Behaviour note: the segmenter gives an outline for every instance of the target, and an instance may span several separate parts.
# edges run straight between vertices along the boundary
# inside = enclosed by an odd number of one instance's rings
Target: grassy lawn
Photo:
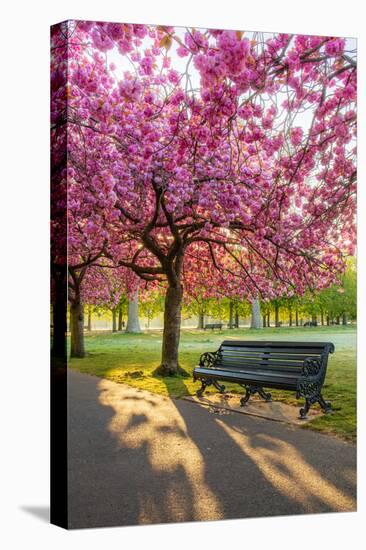
[[[180,349],[180,361],[183,368],[190,373],[198,362],[201,352],[216,350],[224,339],[278,340],[323,341],[333,342],[336,350],[334,354],[330,355],[326,380],[323,390],[324,399],[331,401],[335,413],[321,416],[308,423],[304,427],[335,434],[349,440],[355,440],[356,436],[356,327],[334,327],[270,328],[261,330],[239,329],[218,331],[186,330],[182,331]],[[158,366],[161,352],[162,336],[161,331],[153,331],[144,334],[136,335],[121,333],[98,333],[86,336],[87,357],[83,359],[72,359],[69,366],[80,371],[161,394],[177,397],[194,394],[201,384],[193,382],[192,378],[161,378],[152,376],[152,371]],[[300,405],[293,393],[271,390],[274,399],[293,404]],[[235,385],[225,384],[228,391],[243,393],[242,389]]]

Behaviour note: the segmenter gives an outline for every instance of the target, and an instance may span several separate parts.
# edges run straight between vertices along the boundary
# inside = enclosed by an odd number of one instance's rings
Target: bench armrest
[[[302,396],[308,399],[319,394],[324,381],[327,366],[327,362],[324,357],[318,358],[309,357],[304,360],[300,378],[298,378],[297,383],[296,397],[299,398]]]
[[[311,357],[309,357],[304,360],[301,375],[305,377],[313,376],[317,376],[322,370],[323,363],[324,363],[322,359],[315,358]]]
[[[206,352],[201,355],[199,362],[199,366],[202,367],[208,368],[212,367],[214,363],[218,356],[219,352],[215,351],[216,352]]]

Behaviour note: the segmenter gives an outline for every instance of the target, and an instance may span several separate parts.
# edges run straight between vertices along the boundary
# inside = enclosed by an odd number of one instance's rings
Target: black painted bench
[[[201,387],[197,392],[197,396],[201,397],[207,386],[212,385],[223,394],[225,387],[217,381],[235,382],[246,389],[246,395],[239,400],[242,407],[247,403],[251,395],[257,393],[267,401],[271,401],[271,394],[266,392],[262,388],[270,388],[295,391],[297,399],[305,397],[305,405],[300,410],[300,418],[305,419],[312,404],[318,402],[325,412],[331,412],[331,404],[325,401],[321,393],[322,388],[325,378],[329,353],[334,353],[334,344],[327,342],[234,341],[225,340],[216,352],[207,352],[201,355],[199,366],[194,368],[193,377],[194,381],[201,381]]]
[[[223,324],[221,323],[209,323],[204,326],[204,330],[209,329],[220,329],[221,331]]]

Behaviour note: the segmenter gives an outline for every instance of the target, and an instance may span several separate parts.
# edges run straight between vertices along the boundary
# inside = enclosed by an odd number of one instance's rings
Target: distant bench
[[[223,325],[222,323],[209,323],[204,326],[204,330],[209,329],[222,329]]]
[[[331,405],[323,399],[321,391],[325,378],[329,353],[334,353],[334,344],[326,342],[233,341],[225,340],[216,352],[207,352],[201,355],[199,366],[194,368],[193,377],[194,381],[201,380],[201,387],[197,392],[197,396],[201,397],[207,386],[212,385],[223,393],[226,387],[218,383],[219,380],[237,383],[246,390],[246,395],[239,400],[242,407],[247,403],[251,395],[257,393],[267,401],[271,401],[271,394],[264,391],[263,387],[295,391],[297,400],[301,397],[305,397],[305,405],[300,410],[300,418],[305,419],[312,404],[318,402],[325,412],[331,412]]]

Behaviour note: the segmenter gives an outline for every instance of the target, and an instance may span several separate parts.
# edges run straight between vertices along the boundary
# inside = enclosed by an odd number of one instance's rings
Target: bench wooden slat
[[[221,367],[230,369],[231,368],[237,368],[243,366],[243,367],[262,368],[266,367],[270,370],[273,368],[298,369],[302,368],[303,363],[294,363],[290,361],[286,364],[282,362],[283,363],[278,363],[271,361],[268,362],[264,361],[220,361],[220,360],[216,362],[216,365]]]
[[[303,360],[301,363],[295,363],[291,361],[287,363],[283,362],[267,361],[249,361],[245,360],[241,361],[221,361],[219,358],[214,365],[225,369],[245,367],[258,368],[265,367],[270,370],[275,369],[285,369],[292,370],[301,369],[303,364]]]
[[[254,373],[252,370],[248,370],[244,368],[240,370],[234,370],[224,369],[216,368],[218,369],[213,369],[202,367],[197,367],[197,372],[208,375],[212,374],[212,370],[216,375],[226,374],[230,375],[231,374],[236,377],[244,374],[248,374],[248,376],[253,376],[256,374],[276,378],[284,378],[299,379],[299,373],[287,373],[273,372],[269,372],[265,369],[257,369]]]
[[[220,349],[220,355],[227,357],[246,357],[261,358],[259,357],[268,358],[268,357],[275,358],[286,358],[296,360],[303,360],[307,357],[312,356],[320,357],[322,353],[311,353],[308,351],[296,354],[292,352],[264,351],[240,350],[237,348],[234,350]]]
[[[265,387],[279,387],[285,384],[287,387],[296,388],[298,376],[292,376],[276,373],[271,373],[271,375],[267,372],[237,371],[221,370],[218,369],[214,371],[216,377],[218,377],[223,380],[244,383],[254,382],[256,384],[261,384]],[[207,369],[197,368],[196,373],[208,376],[212,375],[212,369]]]
[[[226,340],[221,344],[221,347],[229,346],[248,347],[256,347],[260,346],[265,347],[276,347],[293,348],[297,348],[301,347],[306,348],[311,347],[319,349],[323,349],[328,346],[333,346],[333,344],[329,342],[319,342],[311,341],[313,342],[281,341],[262,341],[258,340],[254,341]]]
[[[285,354],[289,353],[299,355],[321,355],[323,349],[319,348],[312,347],[305,348],[305,347],[294,349],[290,349],[283,347],[282,348],[274,347],[244,347],[240,348],[232,346],[221,346],[221,353],[264,353],[278,353]]]
[[[292,353],[282,352],[270,352],[264,351],[260,352],[244,351],[238,350],[238,352],[232,351],[228,351],[225,349],[220,350],[222,357],[235,357],[242,358],[240,357],[261,358],[270,358],[287,359],[291,360],[302,361],[309,356],[313,356],[320,357],[321,353],[314,354],[309,352],[296,354]]]

